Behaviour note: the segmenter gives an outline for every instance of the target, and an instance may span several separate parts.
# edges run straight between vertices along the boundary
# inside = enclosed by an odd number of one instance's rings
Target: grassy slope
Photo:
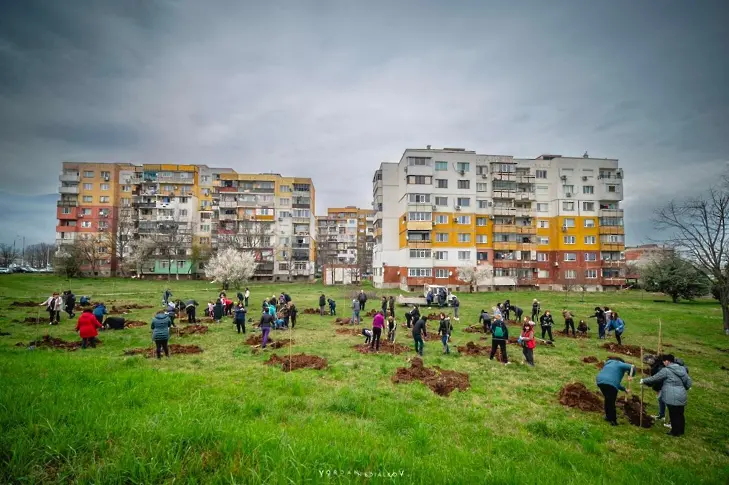
[[[596,341],[558,340],[556,348],[536,348],[536,369],[522,367],[519,348],[508,346],[515,365],[506,367],[482,358],[441,354],[439,344],[426,342],[425,363],[470,373],[472,389],[443,399],[421,384],[394,385],[389,377],[413,355],[359,355],[350,348],[363,339],[335,335],[331,317],[300,315],[294,351],[325,356],[331,365],[324,371],[302,370],[290,373],[262,364],[267,354],[253,355],[228,320],[205,335],[172,339],[177,343],[199,343],[206,351],[198,356],[180,356],[160,361],[121,356],[123,349],[151,345],[147,328],[101,333],[102,347],[73,353],[14,347],[46,333],[70,340],[77,338],[67,318],[57,327],[10,324],[12,318],[36,314],[36,309],[8,309],[10,301],[33,298],[39,302],[63,283],[54,277],[13,275],[0,277],[1,326],[13,334],[0,339],[0,480],[160,483],[164,481],[302,483],[326,480],[326,471],[398,473],[398,479],[331,476],[330,481],[421,483],[727,483],[729,479],[729,387],[727,383],[729,355],[718,350],[729,346],[722,334],[719,306],[711,302],[677,304],[653,302],[654,296],[637,294],[588,294],[583,304],[578,295],[539,293],[543,309],[558,310],[567,303],[576,315],[586,315],[597,303],[618,309],[628,324],[624,342],[655,348],[657,317],[663,318],[665,339],[688,364],[695,383],[687,410],[687,437],[677,440],[665,436],[662,425],[643,431],[626,424],[612,429],[600,416],[564,408],[555,399],[562,384],[578,379],[594,389],[595,367],[580,362],[583,355],[607,356]],[[136,293],[102,298],[158,305],[165,282],[84,280],[73,282],[75,294]],[[479,309],[507,297],[527,309],[535,293],[462,295],[462,315],[452,340],[459,345],[475,338],[460,329],[476,320]],[[315,305],[321,285],[261,285],[252,287],[254,309],[262,297],[287,289],[301,309]],[[208,282],[170,282],[176,297],[197,299],[202,305],[217,292]],[[347,307],[344,288],[326,289],[342,307]],[[147,320],[153,311],[142,309],[126,317]],[[645,392],[650,413],[656,411],[654,392]],[[411,345],[401,327],[398,341]]]

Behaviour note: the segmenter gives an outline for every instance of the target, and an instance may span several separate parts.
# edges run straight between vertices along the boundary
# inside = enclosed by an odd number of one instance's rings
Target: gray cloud
[[[233,1],[71,2],[5,2],[0,9],[0,72],[0,192],[31,195],[55,193],[60,162],[67,159],[115,161],[201,163],[244,171],[271,171],[314,178],[319,213],[331,206],[370,204],[372,174],[380,162],[397,160],[406,146],[463,146],[480,152],[534,156],[544,152],[619,158],[625,169],[626,215],[629,243],[648,239],[652,208],[674,196],[702,190],[724,169],[729,149],[729,70],[724,48],[728,43],[725,2],[663,1],[659,10],[653,2],[470,2],[285,2],[247,3]],[[7,208],[25,213],[21,221],[6,219],[15,232],[33,226],[37,239],[53,239],[55,208],[20,208],[20,198],[6,197]]]

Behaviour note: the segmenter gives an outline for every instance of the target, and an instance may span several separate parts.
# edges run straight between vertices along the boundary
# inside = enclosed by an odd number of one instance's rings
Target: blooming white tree
[[[255,272],[258,263],[256,261],[253,253],[246,251],[240,251],[230,247],[219,252],[210,259],[205,267],[205,276],[215,282],[224,286],[229,285],[236,285],[251,278]]]
[[[483,266],[469,267],[471,266],[462,266],[457,269],[458,279],[469,284],[469,292],[473,292],[473,288],[478,286],[480,282],[486,279],[490,275],[490,271],[487,267]]]

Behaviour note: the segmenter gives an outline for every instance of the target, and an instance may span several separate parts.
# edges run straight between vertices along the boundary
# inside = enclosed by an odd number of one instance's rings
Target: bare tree
[[[723,325],[725,333],[729,337],[729,178],[724,177],[723,182],[704,191],[704,196],[680,201],[673,201],[663,208],[657,210],[654,217],[656,229],[668,232],[667,239],[676,250],[682,253],[695,264],[698,269],[711,279],[717,290],[723,314]]]
[[[194,244],[192,247],[191,252],[189,256],[190,264],[191,262],[189,273],[192,274],[198,272],[198,265],[209,260],[211,256],[211,252],[209,248],[205,246]]]
[[[55,245],[46,243],[38,243],[26,247],[25,254],[26,261],[31,267],[40,268],[44,268],[49,266],[52,260],[52,256],[55,252]]]
[[[2,243],[0,246],[0,264],[4,267],[8,267],[14,262],[18,255],[18,251],[13,245]]]
[[[172,263],[180,259],[188,260],[188,251],[192,246],[192,233],[190,224],[186,222],[168,221],[158,223],[157,232],[152,236],[156,243],[156,254],[159,255],[161,260],[166,260],[168,264],[167,280],[171,279],[171,271]],[[179,272],[175,272],[176,279],[179,279]]]
[[[143,266],[153,260],[156,249],[156,243],[153,237],[146,237],[134,240],[131,244],[131,256],[125,260],[125,271],[129,272],[133,271],[140,275],[142,271]]]
[[[457,267],[458,279],[468,284],[469,286],[469,293],[473,293],[474,288],[478,288],[479,284],[488,278],[491,274],[491,270],[487,267],[482,265],[474,267],[468,266]]]
[[[84,264],[89,268],[92,275],[97,277],[100,263],[102,259],[110,256],[109,237],[105,234],[98,234],[86,239],[78,241],[78,249],[80,252]]]
[[[83,241],[76,241],[72,244],[65,244],[60,247],[53,260],[54,270],[57,275],[69,278],[79,276],[81,275],[81,268],[83,261],[83,256],[81,248]]]
[[[115,231],[108,233],[108,244],[112,251],[117,263],[117,270],[120,274],[120,276],[124,276],[129,265],[126,264],[131,255],[131,249],[134,243],[136,230],[131,210],[126,209],[121,211],[117,222],[117,226]]]

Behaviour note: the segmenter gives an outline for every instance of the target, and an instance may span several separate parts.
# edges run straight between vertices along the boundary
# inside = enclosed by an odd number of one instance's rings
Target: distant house
[[[646,244],[637,246],[625,248],[626,274],[626,278],[629,283],[636,282],[640,276],[640,269],[651,263],[659,260],[666,255],[670,254],[674,250],[668,247],[656,244]]]

